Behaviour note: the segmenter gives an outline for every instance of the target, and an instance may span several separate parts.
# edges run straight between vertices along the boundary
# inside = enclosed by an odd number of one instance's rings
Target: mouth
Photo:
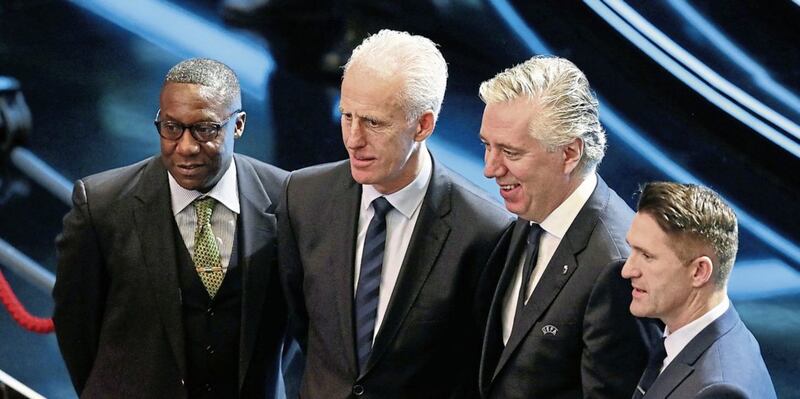
[[[634,286],[632,286],[632,295],[634,298],[638,298],[643,296],[648,293],[647,292],[646,290],[641,289]]]
[[[520,186],[520,184],[499,184],[500,188],[503,191],[507,191],[505,192],[511,191]]]
[[[357,154],[351,154],[351,164],[357,167],[365,167],[369,165],[377,159],[375,157]]]
[[[177,164],[176,166],[177,168],[180,172],[181,173],[185,175],[191,175],[197,173],[198,170],[204,166],[203,164]]]

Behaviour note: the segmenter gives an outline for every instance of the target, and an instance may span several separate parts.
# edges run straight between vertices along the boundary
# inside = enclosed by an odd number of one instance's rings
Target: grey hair
[[[193,58],[182,61],[171,68],[165,77],[164,82],[164,86],[168,83],[184,83],[201,85],[212,89],[217,92],[223,104],[229,107],[241,108],[241,95],[239,82],[237,76],[231,68],[220,62],[212,59],[204,58]]]
[[[398,99],[408,121],[416,120],[427,110],[433,111],[435,121],[441,109],[448,77],[447,65],[436,44],[426,37],[385,29],[368,37],[354,49],[350,58],[344,67],[344,74],[354,65],[365,66],[376,71],[383,77],[388,78],[400,74],[404,79],[403,87],[398,95]]]
[[[524,62],[497,74],[493,78],[482,83],[479,89],[480,98],[487,104],[507,102],[520,98],[527,98],[534,101],[544,109],[545,116],[539,118],[538,125],[531,125],[531,134],[545,145],[549,151],[553,151],[559,146],[566,144],[579,137],[584,145],[583,153],[576,172],[582,175],[594,172],[604,156],[606,147],[606,133],[599,120],[599,103],[584,74],[571,62],[563,58],[552,56],[536,56]]]

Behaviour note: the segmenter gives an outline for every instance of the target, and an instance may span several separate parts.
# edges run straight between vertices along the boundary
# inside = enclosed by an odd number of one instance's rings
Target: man
[[[481,394],[488,398],[617,398],[628,395],[646,361],[646,349],[636,321],[626,310],[626,284],[611,263],[625,257],[629,250],[623,239],[634,213],[595,172],[604,154],[605,134],[598,118],[598,103],[584,75],[574,64],[562,58],[537,56],[497,75],[480,86],[480,97],[486,103],[480,133],[485,149],[485,175],[496,180],[507,209],[519,216],[518,220],[503,237],[489,263],[497,278],[485,280],[487,284],[497,284],[491,304],[484,340],[480,377]]]
[[[639,317],[658,318],[666,325],[662,339],[634,393],[633,398],[775,398],[776,394],[755,339],[741,320],[727,297],[727,282],[736,257],[738,242],[737,219],[733,210],[714,191],[697,185],[657,182],[644,185],[638,204],[638,209],[627,237],[632,251],[622,270],[622,276],[631,280],[632,290],[631,313]]]
[[[242,112],[239,83],[233,71],[223,64],[209,59],[190,59],[177,64],[167,73],[160,95],[160,108],[154,121],[160,137],[161,155],[76,181],[73,196],[73,208],[64,219],[64,230],[57,240],[59,254],[57,280],[54,290],[56,331],[59,345],[78,395],[89,398],[195,398],[274,397],[281,338],[285,323],[285,303],[282,298],[277,270],[275,207],[287,172],[233,152],[234,142],[244,131],[246,114]]]
[[[384,29],[358,46],[345,66],[340,101],[342,137],[350,159],[294,172],[286,188],[285,201],[278,212],[281,264],[294,330],[307,359],[300,392],[304,398],[343,398],[353,396],[378,398],[449,397],[476,397],[481,328],[478,312],[480,303],[489,299],[476,297],[476,288],[491,250],[510,220],[509,214],[432,157],[426,147],[426,139],[433,133],[445,91],[447,71],[443,56],[428,38]]]

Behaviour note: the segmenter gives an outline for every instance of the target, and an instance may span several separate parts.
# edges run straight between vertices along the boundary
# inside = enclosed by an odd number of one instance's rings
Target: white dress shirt
[[[544,219],[539,225],[543,230],[541,235],[538,250],[536,266],[533,271],[525,297],[526,304],[548,265],[558,246],[574,220],[593,192],[597,183],[597,177],[593,172],[583,181],[573,193]],[[507,344],[512,331],[521,284],[525,256],[521,256],[512,282],[506,291],[502,313],[503,343]]]
[[[201,196],[212,197],[218,202],[212,213],[211,222],[212,231],[217,239],[220,254],[223,273],[227,271],[232,250],[236,227],[237,217],[240,212],[237,179],[235,162],[232,158],[230,165],[220,180],[209,192],[204,194],[196,190],[187,190],[179,185],[172,175],[168,171],[172,211],[185,245],[190,255],[194,258],[195,233],[197,218],[193,201]]]
[[[431,177],[432,169],[432,162],[424,143],[420,149],[421,171],[410,184],[394,193],[387,195],[380,194],[372,185],[363,185],[361,198],[355,259],[355,274],[353,292],[355,296],[359,278],[364,243],[368,226],[374,214],[371,204],[373,200],[380,196],[384,196],[393,207],[386,215],[386,226],[387,230],[379,292],[378,306],[373,335],[373,339],[377,335],[384,316],[409,245]]]
[[[670,332],[668,327],[665,327],[664,336],[666,337],[664,341],[665,349],[667,354],[661,368],[662,372],[687,345],[704,329],[727,311],[730,305],[730,302],[726,295],[721,302],[702,316],[673,332]]]

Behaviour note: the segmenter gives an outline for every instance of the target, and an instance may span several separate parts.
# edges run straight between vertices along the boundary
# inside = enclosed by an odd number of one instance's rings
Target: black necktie
[[[528,290],[532,273],[535,267],[538,254],[539,241],[543,231],[539,224],[532,223],[528,234],[526,249],[526,256],[523,269],[523,273],[518,298],[514,320],[515,325],[520,316],[525,305],[526,294]]]
[[[642,398],[655,381],[660,373],[663,362],[666,356],[666,352],[664,344],[664,336],[658,342],[654,350],[649,359],[647,367],[641,378],[633,397],[633,399],[638,399]]]
[[[363,370],[369,357],[371,350],[378,304],[381,274],[386,236],[386,225],[385,216],[392,209],[392,205],[383,197],[379,197],[372,201],[372,206],[375,213],[369,224],[364,242],[359,279],[356,290],[355,305],[356,343],[359,373]]]

